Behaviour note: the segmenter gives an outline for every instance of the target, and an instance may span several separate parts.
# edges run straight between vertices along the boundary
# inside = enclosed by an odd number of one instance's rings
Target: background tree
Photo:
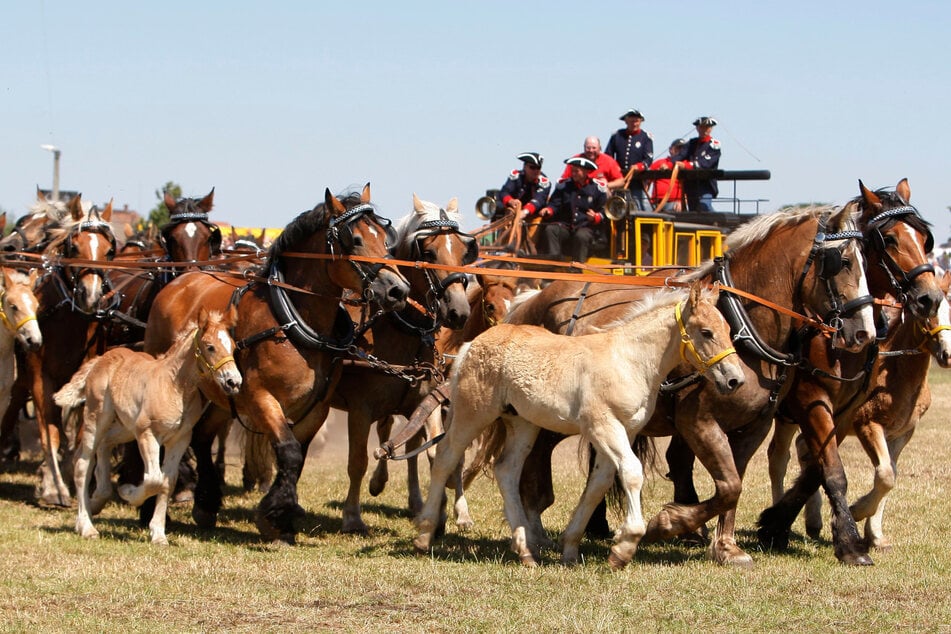
[[[161,190],[156,190],[155,194],[158,200],[158,204],[149,212],[148,220],[157,227],[161,227],[169,221],[170,217],[170,213],[164,201],[165,193],[169,193],[176,201],[182,197],[182,189],[180,185],[172,181],[168,181]]]

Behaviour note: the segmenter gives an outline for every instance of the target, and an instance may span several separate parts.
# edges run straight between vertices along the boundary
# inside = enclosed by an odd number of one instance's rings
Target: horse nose
[[[42,342],[31,336],[25,337],[25,346],[28,351],[35,351],[39,349]]]
[[[920,316],[927,318],[933,317],[937,312],[941,297],[933,297],[931,291],[921,293],[915,297],[915,302],[920,309]]]
[[[860,330],[855,333],[854,339],[856,343],[861,346],[867,345],[871,340],[871,336],[869,332],[865,330]]]
[[[387,293],[388,299],[395,303],[401,303],[405,302],[408,296],[408,289],[398,284],[392,284]]]

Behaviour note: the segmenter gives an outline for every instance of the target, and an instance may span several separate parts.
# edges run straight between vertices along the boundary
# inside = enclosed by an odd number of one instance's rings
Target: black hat
[[[702,116],[697,118],[693,123],[694,126],[716,126],[717,122],[714,118],[706,116]]]
[[[564,161],[567,165],[578,166],[589,171],[593,171],[597,169],[596,163],[582,156],[568,158]]]
[[[515,157],[527,164],[531,164],[536,166],[541,167],[543,162],[543,157],[539,153],[535,152],[524,152],[520,154]]]
[[[678,138],[671,142],[669,148],[682,146],[687,144],[686,140],[682,138]]]
[[[618,118],[623,121],[628,117],[633,116],[639,118],[644,121],[644,117],[639,110],[635,109],[629,109],[623,114]]]

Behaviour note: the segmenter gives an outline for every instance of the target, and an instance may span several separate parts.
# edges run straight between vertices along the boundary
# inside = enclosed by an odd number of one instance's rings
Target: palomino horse
[[[214,382],[225,394],[234,395],[243,381],[232,355],[235,345],[228,332],[235,324],[237,315],[233,305],[224,317],[200,308],[197,323],[183,331],[168,352],[158,358],[123,347],[116,347],[86,362],[66,385],[54,395],[54,401],[64,409],[64,417],[82,408],[82,423],[74,474],[78,501],[77,532],[84,538],[99,537],[89,514],[97,514],[112,496],[110,457],[112,447],[119,442],[136,441],[146,466],[144,480],[141,486],[125,485],[119,488],[120,497],[137,507],[149,496],[158,495],[150,526],[152,544],[167,545],[165,521],[169,495],[174,489],[179,463],[188,447],[192,430],[202,411],[202,401],[198,387],[200,381]],[[96,467],[96,491],[90,499],[91,467]],[[159,460],[162,447],[165,451],[164,460]]]
[[[917,423],[930,407],[931,393],[927,379],[932,356],[942,368],[951,367],[951,305],[944,299],[940,302],[937,315],[923,328],[913,321],[902,324],[897,323],[901,318],[900,311],[883,309],[892,313],[888,318],[889,329],[899,328],[904,331],[890,343],[900,348],[879,351],[875,373],[880,389],[856,411],[855,419],[836,429],[838,444],[848,435],[856,435],[874,466],[873,488],[849,507],[855,521],[865,520],[864,536],[869,548],[886,549],[892,544],[883,531],[883,519],[886,497],[896,484],[898,458],[915,430]],[[783,481],[789,459],[789,446],[798,427],[778,419],[769,446],[769,471],[774,503],[778,503],[784,495]],[[816,491],[805,504],[805,522],[807,533],[814,538],[818,537],[822,525],[820,493]],[[947,293],[951,273],[945,273],[941,287]],[[804,459],[808,448],[800,441],[796,449]]]
[[[0,276],[0,319],[3,323],[0,333],[0,415],[6,411],[11,401],[11,393],[17,373],[15,346],[17,342],[26,350],[37,351],[42,344],[42,336],[37,317],[39,303],[33,291],[39,269],[32,269],[28,275],[15,269],[3,267]]]
[[[372,356],[347,362],[331,401],[331,406],[348,412],[348,435],[349,441],[348,472],[350,484],[343,510],[343,532],[365,533],[367,528],[361,517],[360,490],[368,465],[367,442],[372,424],[393,414],[409,415],[434,385],[431,379],[434,370],[441,374],[446,364],[435,350],[435,335],[443,325],[451,329],[462,329],[471,312],[466,293],[467,279],[464,273],[401,266],[401,271],[410,283],[410,301],[404,309],[388,313],[384,318],[374,321],[370,331]],[[412,211],[398,223],[393,253],[397,260],[419,261],[456,267],[473,263],[478,256],[478,245],[473,237],[460,233],[457,199],[453,198],[444,209],[432,203],[420,200],[414,193]]]
[[[855,309],[857,299],[867,296],[862,255],[854,239],[860,234],[847,232],[851,226],[848,210],[811,209],[786,211],[758,217],[734,231],[727,240],[728,256],[721,261],[708,262],[685,278],[720,282],[768,301],[741,301],[731,294],[721,291],[721,304],[732,327],[747,380],[734,394],[722,395],[705,384],[690,381],[691,368],[679,367],[642,434],[650,436],[678,436],[693,450],[715,482],[714,494],[707,500],[677,498],[649,522],[646,538],[653,541],[695,532],[713,517],[719,516],[716,538],[711,541],[709,555],[720,564],[751,566],[752,558],[735,543],[735,509],[741,492],[743,475],[749,460],[768,432],[777,400],[788,388],[787,378],[798,363],[796,339],[811,332],[786,311],[816,315],[840,327],[835,336],[837,345],[857,350],[869,342],[874,329],[869,305]],[[553,331],[582,333],[611,324],[644,289],[607,285],[587,285],[580,282],[556,282],[512,310],[507,322],[540,324]],[[551,482],[551,451],[562,437],[542,432],[529,458],[521,484],[523,500],[537,541],[546,539],[540,515],[554,500]]]
[[[35,407],[44,457],[37,496],[40,503],[68,507],[72,499],[59,467],[62,428],[61,411],[53,404],[52,395],[71,378],[86,357],[95,352],[100,322],[104,314],[100,301],[108,287],[106,274],[96,263],[112,260],[117,244],[110,223],[112,208],[111,201],[101,213],[94,209],[88,212],[83,211],[81,199],[78,195],[69,202],[70,219],[62,221],[47,229],[50,241],[43,253],[53,264],[39,282],[37,294],[40,303],[39,322],[44,344],[36,351],[26,351],[25,358],[29,385]]]
[[[328,189],[323,203],[292,221],[270,248],[266,265],[268,284],[255,280],[246,284],[241,276],[188,272],[168,284],[155,299],[146,332],[145,350],[154,354],[166,350],[201,306],[224,311],[230,303],[237,306],[238,319],[233,336],[238,343],[236,358],[244,376],[244,385],[232,401],[221,389],[202,390],[221,410],[213,419],[219,425],[229,420],[232,406],[242,422],[267,435],[275,450],[278,471],[274,483],[259,505],[258,526],[265,537],[293,542],[297,531],[293,522],[303,511],[297,503],[297,483],[308,443],[323,424],[330,406],[328,400],[338,377],[333,359],[353,345],[354,331],[349,316],[338,306],[345,287],[386,309],[403,308],[410,286],[392,265],[362,263],[339,256],[387,257],[387,221],[376,217],[368,184],[361,193],[335,198]],[[199,463],[194,515],[199,524],[213,524],[221,501],[220,482],[209,450],[218,428],[210,418],[197,425],[192,440]]]
[[[846,206],[857,211],[860,226],[865,234],[869,287],[877,300],[887,305],[901,304],[901,311],[884,307],[880,314],[888,333],[866,354],[854,354],[832,349],[815,339],[806,348],[809,362],[817,371],[798,374],[777,415],[785,420],[797,422],[809,451],[804,456],[803,470],[789,491],[760,516],[758,535],[764,547],[786,548],[791,524],[810,496],[822,485],[832,506],[832,537],[836,558],[849,564],[871,565],[867,542],[861,539],[846,497],[847,479],[838,451],[838,439],[853,428],[875,462],[883,460],[888,463],[883,425],[893,424],[900,431],[913,418],[929,362],[925,359],[897,359],[875,353],[903,350],[912,340],[920,341],[917,331],[934,316],[944,296],[927,257],[934,242],[927,224],[909,203],[911,191],[904,178],[893,191],[870,191],[859,181],[861,195]],[[873,512],[878,503],[870,498],[854,510],[861,519]]]
[[[614,569],[629,563],[646,528],[640,509],[640,491],[643,481],[643,467],[631,448],[631,441],[650,419],[662,381],[682,360],[688,362],[722,393],[732,393],[743,384],[743,369],[730,343],[730,328],[716,307],[718,291],[702,291],[699,283],[686,292],[660,292],[635,307],[616,327],[597,333],[567,339],[539,327],[504,324],[491,328],[462,349],[454,369],[447,435],[438,446],[427,501],[417,520],[418,535],[413,543],[418,552],[428,552],[439,520],[445,482],[464,456],[465,448],[500,416],[505,422],[508,436],[494,470],[504,502],[505,514],[512,531],[512,548],[524,565],[535,566],[539,544],[527,534],[528,521],[520,500],[518,481],[525,460],[541,427],[563,434],[582,434],[597,447],[598,456],[580,501],[562,538],[564,563],[575,563],[585,524],[598,501],[604,496],[617,473],[626,497],[626,515],[608,559]]]

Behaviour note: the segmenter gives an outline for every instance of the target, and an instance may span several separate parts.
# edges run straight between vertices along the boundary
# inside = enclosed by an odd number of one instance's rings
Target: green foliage
[[[170,215],[169,211],[164,201],[164,194],[168,193],[177,200],[182,197],[182,190],[181,186],[173,181],[168,181],[160,190],[156,190],[155,194],[158,200],[158,204],[150,210],[148,217],[149,222],[156,226],[161,227],[169,221]]]

